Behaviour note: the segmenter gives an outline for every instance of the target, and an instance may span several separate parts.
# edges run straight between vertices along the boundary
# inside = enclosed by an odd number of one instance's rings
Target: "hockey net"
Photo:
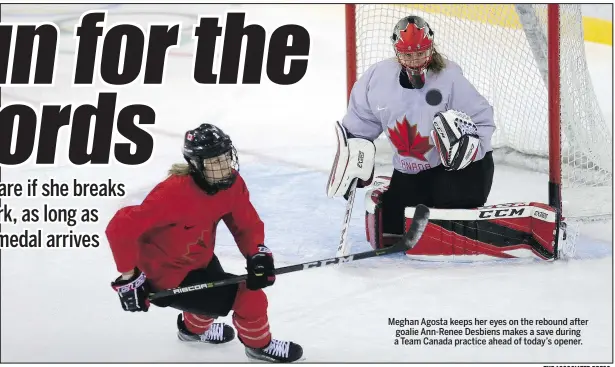
[[[521,4],[511,5],[450,4],[446,5],[418,4],[358,4],[346,6],[346,20],[348,53],[348,94],[357,78],[374,63],[394,56],[390,38],[394,26],[399,19],[410,14],[422,16],[435,31],[435,45],[438,52],[462,66],[464,74],[494,107],[497,130],[493,138],[495,163],[507,163],[547,174],[561,182],[561,202],[564,216],[583,219],[597,219],[610,218],[612,214],[612,127],[602,114],[595,95],[586,62],[581,12],[578,4],[557,5],[559,20],[549,38],[548,19],[553,16],[546,5]],[[390,145],[380,138],[378,163],[390,164]],[[549,87],[549,78],[556,82]],[[559,58],[549,57],[557,53]],[[555,113],[549,114],[551,108]]]

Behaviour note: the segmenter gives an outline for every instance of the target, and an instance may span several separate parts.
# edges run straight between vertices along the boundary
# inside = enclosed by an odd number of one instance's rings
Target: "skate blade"
[[[247,356],[248,361],[252,363],[286,363],[284,362],[270,361],[266,361],[264,360],[251,357]],[[289,363],[300,363],[306,360],[306,358],[307,357],[303,356],[301,357],[295,361]]]

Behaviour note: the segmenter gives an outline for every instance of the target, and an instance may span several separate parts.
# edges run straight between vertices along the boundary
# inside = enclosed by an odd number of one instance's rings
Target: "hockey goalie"
[[[533,202],[485,206],[491,189],[494,172],[491,140],[496,127],[493,117],[493,108],[464,76],[460,66],[437,52],[434,45],[434,32],[424,19],[414,16],[401,18],[393,30],[391,38],[396,57],[378,62],[366,70],[353,86],[346,115],[336,125],[338,148],[327,186],[327,196],[332,197],[354,198],[353,190],[370,185],[366,194],[366,237],[374,248],[387,247],[401,236],[411,222],[413,208],[420,203],[432,208],[430,223],[418,244],[407,254],[419,258],[434,258],[467,255],[474,259],[488,257],[506,258],[517,257],[534,257],[547,260],[557,258],[559,237],[563,237],[560,215],[551,206]],[[374,177],[375,139],[384,132],[393,148],[393,174],[389,177]]]

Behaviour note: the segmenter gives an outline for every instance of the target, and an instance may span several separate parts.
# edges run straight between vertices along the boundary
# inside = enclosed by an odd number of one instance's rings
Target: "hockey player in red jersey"
[[[264,225],[250,201],[248,188],[239,172],[237,153],[230,138],[220,129],[210,124],[203,124],[185,134],[183,154],[187,164],[176,164],[171,167],[168,178],[157,185],[139,205],[124,207],[117,212],[107,226],[106,233],[120,276],[112,282],[113,289],[118,293],[122,308],[129,312],[142,311],[147,312],[150,306],[148,295],[159,290],[224,279],[235,276],[224,271],[214,252],[217,225],[222,220],[229,229],[240,251],[246,259],[247,279],[244,283],[179,294],[150,302],[158,307],[171,307],[181,311],[177,318],[178,338],[184,342],[224,343],[234,340],[235,332],[230,325],[213,322],[216,318],[228,315],[232,309],[232,322],[249,358],[273,362],[292,362],[302,358],[302,347],[294,342],[272,339],[267,312],[268,300],[262,289],[275,283],[274,263],[272,252],[264,245]]]

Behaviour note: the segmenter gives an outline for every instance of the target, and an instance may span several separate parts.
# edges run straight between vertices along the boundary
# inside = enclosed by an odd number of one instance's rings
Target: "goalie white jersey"
[[[439,73],[427,72],[425,84],[421,89],[404,88],[400,83],[401,65],[394,59],[387,59],[372,65],[353,86],[347,112],[341,123],[348,132],[354,136],[374,140],[384,132],[393,146],[394,155],[393,160],[394,168],[404,173],[414,174],[441,164],[441,160],[429,133],[433,128],[433,118],[436,113],[454,109],[469,115],[477,127],[480,144],[475,160],[481,160],[486,153],[492,150],[491,138],[495,130],[492,106],[473,86],[463,75],[460,67],[450,60],[446,60],[446,67]]]

